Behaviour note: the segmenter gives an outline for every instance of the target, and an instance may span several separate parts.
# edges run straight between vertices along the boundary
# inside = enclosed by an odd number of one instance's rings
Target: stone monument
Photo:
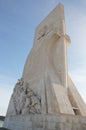
[[[28,57],[27,58],[22,76],[18,81],[15,86],[9,105],[4,125],[4,127],[9,128],[12,130],[86,130],[86,106],[85,104],[68,74],[67,61],[67,47],[70,43],[70,39],[68,35],[66,34],[65,27],[64,8],[62,4],[58,4],[56,8],[37,26],[35,33],[35,35],[33,47]]]

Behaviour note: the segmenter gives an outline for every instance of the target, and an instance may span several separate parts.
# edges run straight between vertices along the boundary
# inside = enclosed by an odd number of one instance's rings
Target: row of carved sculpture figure
[[[14,92],[12,96],[13,97],[13,101],[16,114],[20,114],[25,115],[23,114],[34,113],[32,114],[36,113],[40,114],[41,112],[41,99],[38,95],[33,92],[34,91],[30,89],[29,84],[30,83],[24,83],[23,79],[21,78],[16,84],[15,89],[14,87]]]

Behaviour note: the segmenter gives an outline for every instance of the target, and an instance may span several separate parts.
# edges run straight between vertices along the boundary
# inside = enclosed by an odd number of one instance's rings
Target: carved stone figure
[[[19,81],[15,84],[22,86],[24,82],[23,79],[23,78],[17,80]]]
[[[41,111],[41,99],[29,88],[28,84],[24,85],[23,82],[24,84],[23,78],[22,80],[18,80],[20,81],[16,84],[13,95],[12,98],[13,96],[13,101],[15,108],[16,114],[22,114],[23,115],[29,113],[39,113],[40,115]]]

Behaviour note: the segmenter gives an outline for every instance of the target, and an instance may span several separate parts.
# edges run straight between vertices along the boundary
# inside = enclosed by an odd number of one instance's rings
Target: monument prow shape
[[[6,117],[17,115],[42,114],[62,114],[77,115],[86,116],[86,106],[84,102],[79,94],[72,81],[68,74],[67,59],[67,45],[69,45],[70,41],[70,39],[68,35],[66,35],[65,26],[64,12],[64,8],[62,4],[58,4],[58,5],[36,28],[34,42],[33,47],[26,61],[22,77],[15,86],[14,91],[11,98],[7,112],[7,116]]]

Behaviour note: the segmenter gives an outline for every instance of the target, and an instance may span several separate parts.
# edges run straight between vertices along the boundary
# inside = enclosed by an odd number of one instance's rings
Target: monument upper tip
[[[58,7],[64,7],[64,5],[60,2],[55,6]]]
[[[59,7],[60,5],[63,6],[63,5],[60,1],[58,4]]]

